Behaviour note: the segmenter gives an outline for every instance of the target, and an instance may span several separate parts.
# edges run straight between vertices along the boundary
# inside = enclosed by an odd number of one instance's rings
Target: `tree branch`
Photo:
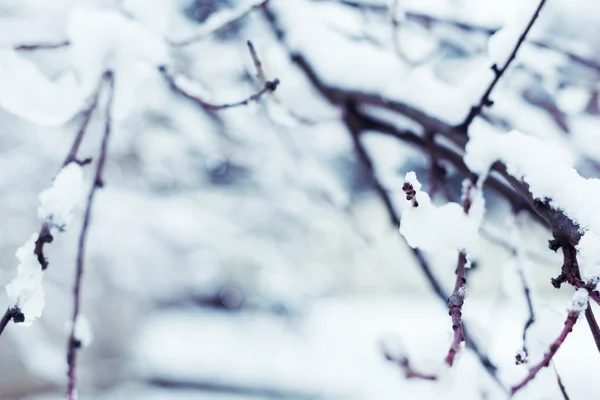
[[[540,12],[546,1],[547,0],[541,0],[539,4],[525,29],[519,38],[509,57],[501,68],[495,64],[492,66],[495,76],[494,78],[484,93],[478,105],[472,107],[464,122],[460,125],[460,129],[465,132],[473,121],[477,115],[479,115],[484,107],[493,105],[493,103],[490,98],[491,93],[498,82],[509,67],[512,62],[516,57],[517,52],[525,40],[527,35],[538,17]]]
[[[93,182],[89,192],[81,232],[79,237],[75,279],[73,290],[73,303],[74,307],[71,322],[71,328],[67,348],[68,379],[66,395],[67,400],[74,400],[76,397],[76,359],[77,351],[81,344],[80,340],[76,336],[76,325],[80,310],[81,289],[84,265],[86,240],[91,218],[91,213],[93,202],[97,189],[103,187],[103,174],[108,148],[108,142],[111,131],[111,111],[114,92],[114,79],[111,71],[104,73],[104,77],[109,87],[105,118],[105,128],[98,159]]]
[[[600,327],[599,327],[590,304],[586,309],[585,314],[586,320],[589,326],[597,348],[600,353]]]
[[[361,124],[361,120],[355,106],[351,104],[347,104],[344,110],[344,121],[351,135],[358,158],[368,172],[374,188],[379,197],[385,206],[391,223],[394,228],[398,230],[400,223],[400,217],[394,206],[391,198],[388,192],[378,179],[373,162],[367,151],[360,140],[360,134],[367,128]],[[449,295],[443,288],[441,284],[433,272],[424,256],[420,250],[411,248],[411,250],[417,261],[419,266],[439,299],[447,303]],[[502,383],[497,376],[497,368],[491,361],[482,351],[468,332],[467,327],[463,325],[462,332],[466,346],[472,350],[478,357],[480,362],[484,368],[497,383],[504,388]],[[421,139],[425,148],[428,145]],[[415,142],[420,141],[416,138]]]
[[[555,341],[550,345],[549,349],[540,362],[530,369],[528,375],[518,384],[511,388],[511,396],[512,396],[522,389],[537,376],[538,372],[544,367],[549,366],[550,362],[573,328],[578,319],[579,313],[578,311],[570,311],[564,324],[563,330]]]
[[[172,90],[177,94],[195,103],[206,110],[215,111],[236,107],[248,105],[250,102],[259,101],[262,96],[268,93],[271,93],[275,91],[280,82],[277,78],[271,81],[267,81],[259,91],[245,99],[235,102],[218,105],[210,103],[197,96],[191,94],[177,84],[174,77],[168,72],[165,66],[159,67],[159,71]]]

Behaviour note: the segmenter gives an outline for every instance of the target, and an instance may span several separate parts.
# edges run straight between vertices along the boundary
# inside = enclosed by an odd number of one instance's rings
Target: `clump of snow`
[[[584,87],[568,86],[558,90],[556,94],[556,102],[559,109],[568,114],[578,114],[583,112],[589,103],[591,97],[591,93],[589,89]]]
[[[585,278],[600,275],[600,252],[598,248],[600,241],[600,215],[597,211],[597,201],[600,197],[600,179],[584,179],[573,167],[573,159],[566,150],[554,144],[515,130],[501,134],[496,132],[479,119],[472,126],[469,132],[470,139],[466,147],[465,163],[474,173],[486,174],[494,162],[500,161],[505,164],[510,175],[527,183],[534,198],[549,199],[552,207],[563,211],[565,215],[574,221],[587,238],[580,240],[577,248],[582,256],[582,271]]]
[[[569,304],[569,311],[575,311],[580,313],[585,311],[588,305],[589,294],[587,289],[583,288],[579,288],[573,295],[571,300]]]
[[[412,200],[406,200],[406,206],[401,220],[400,231],[411,247],[426,250],[446,250],[465,251],[471,256],[475,256],[478,250],[479,240],[478,231],[481,220],[478,215],[483,214],[478,210],[476,219],[466,214],[460,204],[451,202],[438,207],[432,203],[428,194],[421,190],[421,185],[414,172],[408,172],[405,177],[406,182],[411,184],[416,193],[414,199],[419,206],[415,207]],[[473,199],[475,204],[484,199],[480,196]],[[476,206],[480,210],[484,207],[481,204]]]
[[[93,339],[93,332],[89,321],[84,315],[80,314],[77,317],[75,324],[74,335],[75,339],[79,341],[82,347],[86,347],[90,345]]]
[[[30,240],[17,250],[16,255],[19,261],[17,269],[17,275],[6,287],[6,291],[9,299],[10,307],[18,307],[24,315],[25,319],[23,325],[28,326],[41,316],[45,303],[45,293],[43,285],[43,273],[36,256],[34,253],[36,240],[38,236],[35,232],[31,237]]]
[[[75,81],[73,74],[64,74],[54,81],[45,76],[33,62],[21,56],[15,51],[11,49],[0,49],[0,107],[21,118],[42,125],[59,125],[71,119],[79,110],[84,101],[84,97]]]
[[[38,216],[42,222],[47,224],[52,227],[62,230],[71,220],[73,216],[73,211],[81,198],[83,191],[83,172],[81,166],[75,162],[71,162],[60,171],[55,178],[51,187],[43,191],[39,196],[40,202],[38,210]]]
[[[69,52],[78,79],[84,93],[89,94],[95,90],[103,73],[108,70],[114,71],[116,88],[114,102],[113,117],[118,120],[124,118],[135,107],[137,92],[141,85],[156,69],[160,65],[165,65],[168,60],[168,49],[164,39],[134,20],[126,18],[123,14],[115,11],[83,6],[73,9],[65,32],[70,42]]]

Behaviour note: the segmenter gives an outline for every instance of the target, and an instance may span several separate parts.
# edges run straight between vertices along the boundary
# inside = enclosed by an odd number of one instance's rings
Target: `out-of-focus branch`
[[[97,189],[103,187],[103,174],[108,148],[108,142],[111,131],[111,115],[112,101],[114,93],[114,81],[112,72],[108,71],[103,75],[109,88],[105,119],[105,127],[94,178],[88,196],[81,232],[79,237],[75,278],[73,292],[73,313],[71,321],[71,328],[67,346],[68,381],[66,395],[67,400],[74,400],[76,397],[76,359],[77,351],[81,344],[80,340],[76,335],[77,320],[79,316],[80,310],[81,289],[84,265],[86,240],[90,223],[93,202]]]
[[[25,51],[48,50],[52,50],[66,47],[70,45],[70,41],[66,40],[65,41],[53,43],[44,43],[26,44],[22,44],[14,46],[14,49],[18,51]]]
[[[256,10],[264,8],[270,0],[262,0],[249,6],[245,5],[236,9],[223,11],[212,14],[203,24],[199,32],[187,39],[175,41],[170,41],[170,44],[175,47],[184,47],[200,41],[221,30],[226,28],[232,24],[237,22],[244,18],[252,12]]]
[[[267,96],[275,105],[279,107],[296,122],[302,125],[311,126],[316,124],[319,122],[306,117],[299,114],[285,105],[280,99],[275,92],[270,92]],[[264,67],[252,42],[248,39],[247,44],[256,72],[256,76],[260,85],[264,87],[267,83],[266,73]]]
[[[478,32],[489,36],[497,32],[499,28],[480,25],[473,23],[426,13],[412,10],[406,10],[405,15],[407,19],[418,23],[426,27],[433,25],[443,25],[453,27],[468,32]],[[549,50],[564,55],[573,62],[587,68],[600,72],[600,63],[575,52],[572,49],[538,40],[527,39],[526,42],[540,48]],[[343,4],[347,6],[377,13],[384,14],[388,12],[388,7],[383,4],[371,3],[347,0],[322,0],[325,1],[334,1]]]
[[[85,165],[91,162],[92,158],[87,158],[82,160],[78,158],[78,153],[81,143],[86,132],[93,113],[97,106],[97,101],[104,77],[103,76],[96,90],[92,95],[87,106],[83,110],[83,121],[77,133],[71,148],[62,165],[63,168],[71,162],[75,162],[81,165]],[[51,243],[54,239],[51,232],[51,228],[48,223],[42,223],[38,237],[35,242],[34,252],[42,270],[46,270],[49,264],[44,254],[44,248],[45,244]],[[0,336],[11,319],[16,323],[20,323],[24,321],[24,316],[18,307],[9,307],[0,321]]]
[[[82,166],[90,163],[92,160],[91,158],[79,159],[77,155],[82,141],[86,132],[93,113],[97,106],[98,99],[104,78],[102,78],[96,89],[88,101],[88,105],[82,110],[83,120],[79,128],[74,140],[61,168],[72,162],[75,162]],[[35,249],[34,251],[43,270],[45,270],[48,266],[48,262],[44,254],[44,245],[53,241],[53,237],[51,233],[50,226],[46,223],[42,223],[38,237],[35,243]]]
[[[553,361],[552,364],[557,380],[557,383],[561,392],[561,393],[563,396],[564,400],[569,400],[569,397],[566,391],[566,389],[558,372],[554,363]]]
[[[12,308],[8,308],[0,320],[0,336],[4,330],[8,323],[12,320],[16,323],[20,323],[24,321],[25,317],[18,307],[14,307]]]
[[[548,350],[540,362],[531,368],[527,376],[518,384],[511,388],[511,395],[515,394],[520,390],[524,388],[528,383],[534,379],[542,368],[549,366],[552,359],[560,347],[564,342],[576,323],[579,315],[579,311],[570,311],[564,324],[563,330],[555,341],[550,345]]]
[[[432,374],[427,374],[417,371],[411,366],[410,361],[407,356],[396,356],[392,354],[389,350],[384,347],[383,349],[383,353],[386,359],[387,360],[397,365],[404,372],[405,378],[410,379],[415,379],[433,381],[437,380],[439,376]]]
[[[597,348],[600,353],[600,327],[599,327],[590,304],[586,309],[585,314],[586,320],[589,326]]]
[[[493,105],[493,103],[490,98],[491,93],[503,75],[516,57],[516,55],[521,46],[524,42],[530,30],[537,19],[542,8],[547,0],[541,0],[533,15],[514,47],[511,53],[503,66],[493,65],[492,69],[495,75],[494,78],[482,96],[478,104],[472,107],[464,122],[460,126],[461,130],[466,131],[477,115],[480,114],[484,107]]]
[[[523,344],[523,350],[526,356],[528,355],[527,340],[527,334],[529,327],[536,321],[535,316],[531,294],[531,290],[526,279],[524,270],[520,260],[517,257],[518,268],[518,272],[527,304],[529,316],[523,328],[522,338]]]
[[[174,77],[167,71],[166,67],[162,66],[158,69],[173,92],[193,102],[206,110],[215,111],[236,107],[248,105],[251,102],[260,100],[262,96],[275,91],[280,82],[277,78],[271,81],[267,81],[259,91],[245,99],[239,101],[217,105],[206,101],[201,98],[190,93],[180,86],[177,83]]]

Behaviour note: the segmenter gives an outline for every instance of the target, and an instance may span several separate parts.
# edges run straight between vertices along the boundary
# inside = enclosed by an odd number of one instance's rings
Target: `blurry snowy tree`
[[[48,399],[81,397],[99,399],[296,399],[501,399],[596,398],[600,393],[593,379],[600,362],[600,332],[590,303],[600,303],[600,220],[594,206],[600,197],[599,105],[598,7],[593,0],[390,0],[120,0],[0,1],[0,97],[1,143],[0,252],[7,310],[0,324],[0,399]]]

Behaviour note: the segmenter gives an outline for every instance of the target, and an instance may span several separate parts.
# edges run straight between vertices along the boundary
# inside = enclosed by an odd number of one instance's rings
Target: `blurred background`
[[[404,173],[415,170],[427,191],[433,168],[444,182],[433,197],[438,204],[459,199],[464,172],[444,160],[433,161],[428,149],[372,129],[354,133],[343,109],[345,99],[361,93],[406,104],[452,125],[460,123],[493,79],[487,41],[503,25],[530,18],[538,1],[444,0],[271,0],[267,2],[235,0],[25,0],[17,2],[2,0],[0,6],[0,280],[4,286],[15,276],[15,251],[41,226],[37,218],[38,197],[59,170],[81,123],[90,81],[97,82],[104,68],[115,68],[115,104],[104,188],[98,192],[93,212],[83,286],[82,312],[90,321],[94,341],[79,352],[79,391],[81,399],[506,399],[505,391],[486,371],[473,351],[465,350],[452,370],[442,368],[452,333],[446,302],[435,293],[416,257],[400,235],[391,211],[402,214]],[[515,129],[553,141],[573,154],[579,173],[592,178],[600,173],[599,10],[595,0],[548,0],[519,55],[493,93],[494,104],[482,118],[503,130]],[[516,384],[528,369],[513,362],[529,312],[517,271],[524,268],[533,294],[536,319],[527,340],[534,363],[561,330],[571,289],[554,290],[549,281],[560,272],[561,257],[546,248],[550,232],[526,212],[514,217],[509,202],[492,191],[486,191],[486,216],[481,232],[483,252],[469,273],[464,318],[481,351],[498,367],[498,376],[506,387]],[[46,247],[50,265],[45,274],[46,304],[43,317],[28,328],[11,323],[0,339],[0,399],[62,399],[66,382],[66,351],[77,245],[84,202],[72,223]],[[571,398],[595,398],[600,390],[593,380],[600,358],[586,324],[581,323],[557,355],[555,365]],[[245,106],[212,111],[173,90],[157,67],[163,64],[186,92],[217,105],[242,100],[262,88],[246,43],[251,39],[268,78],[281,80],[275,92]],[[356,100],[359,112],[425,138],[431,133],[408,113]],[[437,382],[406,381],[400,368],[384,359],[381,342],[397,345],[417,369],[441,375]],[[519,397],[527,399],[562,399],[553,368],[547,368]],[[84,138],[80,156],[96,156],[104,127],[104,95]],[[453,288],[455,260],[425,253],[427,264],[446,293]],[[90,184],[94,166],[83,168]],[[9,302],[2,290],[0,304]],[[382,191],[392,200],[387,206]]]

